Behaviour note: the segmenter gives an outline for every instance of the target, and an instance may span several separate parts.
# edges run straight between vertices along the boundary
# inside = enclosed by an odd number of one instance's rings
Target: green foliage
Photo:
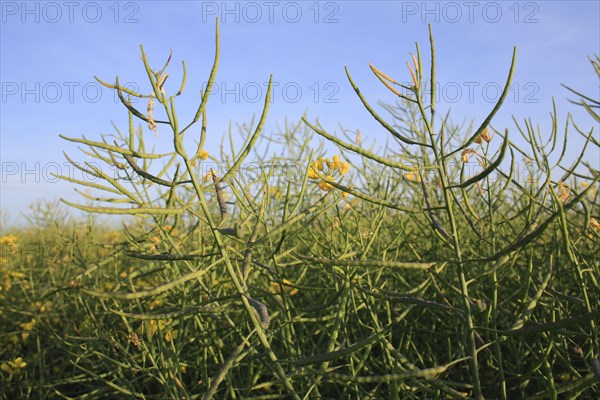
[[[117,92],[129,115],[128,134],[103,135],[100,141],[71,137],[93,161],[81,165],[67,156],[74,166],[97,178],[94,183],[61,177],[91,190],[80,192],[88,204],[66,203],[86,212],[129,216],[119,231],[96,224],[93,217],[84,225],[68,219],[56,205],[34,207],[30,226],[2,237],[0,335],[0,398],[138,398],[151,399],[238,398],[411,399],[434,398],[595,398],[600,394],[598,364],[600,204],[598,200],[599,172],[583,158],[586,152],[598,152],[599,140],[568,117],[563,130],[554,109],[552,131],[542,135],[530,120],[515,124],[529,147],[526,151],[511,141],[508,128],[497,129],[491,124],[510,86],[516,63],[515,49],[502,97],[473,132],[453,123],[449,115],[438,116],[434,93],[425,105],[425,88],[435,89],[435,48],[431,33],[431,66],[426,76],[419,47],[408,66],[414,85],[404,86],[371,65],[372,72],[399,100],[383,107],[391,114],[390,122],[377,113],[347,71],[348,80],[368,112],[391,134],[391,142],[379,151],[365,145],[365,139],[343,128],[339,136],[305,116],[300,124],[287,124],[271,136],[261,135],[270,105],[270,85],[259,120],[238,128],[244,143],[238,150],[230,133],[231,151],[210,155],[204,148],[208,127],[206,108],[211,92],[202,93],[197,112],[186,125],[179,121],[174,101],[185,90],[186,72],[174,96],[166,93],[170,57],[158,72],[152,69],[142,47],[142,61],[150,84],[147,95],[98,80]],[[172,148],[162,152],[146,149],[143,126],[134,126],[139,119],[157,134],[173,137]],[[562,165],[571,130],[586,138],[582,154],[569,167]],[[598,101],[572,90],[596,122]],[[219,64],[219,31],[208,87],[212,87]],[[133,107],[132,96],[149,102],[145,113]],[[339,156],[325,154],[325,142],[338,146]],[[226,164],[224,171],[202,169],[210,162]],[[250,163],[255,166],[252,180],[240,173]],[[155,102],[165,119],[154,117]],[[327,141],[315,145],[315,133]],[[518,156],[524,159],[525,168],[518,168]],[[598,57],[592,63],[599,76]]]

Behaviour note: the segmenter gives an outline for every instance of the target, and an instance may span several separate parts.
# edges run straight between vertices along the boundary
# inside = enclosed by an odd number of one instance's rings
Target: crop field
[[[596,85],[565,90],[588,119],[575,119],[555,107],[549,110],[552,130],[541,132],[532,120],[515,120],[512,126],[496,126],[493,120],[507,95],[517,67],[517,48],[506,64],[502,94],[486,116],[468,127],[437,111],[435,88],[437,68],[435,35],[429,30],[430,40],[415,47],[393,74],[370,64],[372,77],[398,99],[382,114],[372,94],[363,92],[347,68],[347,86],[389,137],[375,144],[364,140],[360,130],[335,130],[308,113],[299,121],[286,121],[276,133],[262,132],[269,113],[272,77],[255,119],[233,127],[216,154],[205,149],[206,136],[211,133],[210,90],[201,93],[191,116],[177,111],[178,96],[187,90],[185,75],[204,74],[211,88],[221,64],[219,25],[203,52],[215,60],[210,71],[188,70],[168,54],[161,60],[149,59],[142,46],[139,66],[146,83],[138,92],[100,76],[98,82],[116,93],[130,122],[109,134],[91,133],[78,137],[62,136],[67,161],[95,179],[86,181],[60,175],[81,193],[81,202],[40,202],[31,207],[26,226],[2,226],[0,268],[0,399],[600,399],[600,172],[598,167],[600,108]],[[147,137],[169,137],[169,148],[147,145]],[[184,68],[183,81],[166,83],[170,71]],[[586,61],[600,79],[600,57]],[[75,152],[91,162],[75,162]],[[569,146],[574,137],[584,146]]]

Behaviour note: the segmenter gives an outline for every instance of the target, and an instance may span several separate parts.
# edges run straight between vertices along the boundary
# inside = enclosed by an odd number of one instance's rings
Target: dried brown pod
[[[148,128],[151,130],[155,132],[157,139],[158,137],[158,132],[156,123],[153,116],[153,111],[155,107],[153,98],[150,98],[148,102],[147,108],[148,124]]]
[[[490,143],[491,141],[491,136],[489,128],[485,128],[483,132],[481,134],[476,137],[475,142],[476,143],[481,145],[483,141]]]
[[[221,184],[220,178],[218,178],[214,169],[211,169],[212,178],[214,183],[217,200],[220,211],[221,217],[223,219],[225,219],[227,214],[227,209],[223,191]]]

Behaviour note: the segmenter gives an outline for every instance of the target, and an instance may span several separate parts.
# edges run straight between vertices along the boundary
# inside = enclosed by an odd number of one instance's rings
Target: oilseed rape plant
[[[589,115],[589,121],[562,120],[553,104],[550,130],[540,133],[531,120],[500,127],[494,119],[511,85],[518,64],[515,47],[500,98],[469,130],[453,121],[445,103],[436,103],[437,57],[432,30],[427,53],[418,46],[407,57],[403,77],[393,77],[370,64],[364,67],[387,92],[380,105],[392,118],[385,118],[346,68],[347,83],[366,112],[390,139],[375,151],[366,132],[354,128],[333,132],[308,115],[263,133],[271,104],[272,76],[258,117],[231,130],[216,151],[205,140],[215,133],[209,122],[207,106],[219,67],[221,43],[217,24],[213,62],[192,114],[187,117],[176,108],[183,93],[189,94],[186,63],[172,70],[172,53],[157,68],[141,46],[140,71],[147,83],[135,91],[115,81],[96,80],[116,93],[128,118],[113,133],[82,138],[62,137],[83,152],[84,162],[65,152],[68,161],[95,180],[58,176],[81,189],[82,201],[32,206],[27,226],[3,227],[0,261],[0,398],[138,399],[526,399],[598,398],[600,394],[599,332],[600,308],[600,172],[597,165],[600,99],[566,88],[574,103]],[[573,160],[568,157],[572,135],[584,144]],[[67,215],[66,206],[86,212],[85,221]],[[248,180],[241,173],[248,164],[259,166]],[[278,173],[280,166],[294,166],[295,175]],[[594,71],[600,78],[600,58],[590,60]],[[118,217],[118,226],[97,216]],[[149,144],[156,137],[169,140]]]

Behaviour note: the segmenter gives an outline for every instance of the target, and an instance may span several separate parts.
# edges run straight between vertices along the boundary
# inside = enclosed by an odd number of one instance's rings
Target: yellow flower
[[[563,383],[571,381],[572,379],[569,373],[563,373],[558,375],[558,379]]]
[[[14,245],[17,241],[17,237],[13,235],[6,235],[8,236],[4,236],[0,237],[0,244]]]
[[[311,166],[308,171],[308,178],[311,179],[318,179],[319,177],[318,175],[312,166]]]
[[[342,192],[341,196],[344,200],[345,199],[350,195],[346,192]]]
[[[22,341],[25,343],[29,337],[30,333],[34,328],[36,324],[35,318],[30,321],[32,322],[22,323],[21,322],[20,327],[25,331],[21,333],[21,335]]]
[[[319,171],[323,171],[324,170],[325,160],[321,157],[315,162],[315,166]]]
[[[20,326],[23,330],[28,331],[34,330],[33,329],[36,323],[35,319],[32,319],[31,322],[21,323]]]
[[[17,279],[21,279],[25,278],[25,274],[20,272],[14,271],[9,271],[5,272],[10,276]]]
[[[201,160],[205,160],[209,157],[209,153],[205,150],[202,150],[198,152],[198,156]]]
[[[350,168],[350,164],[345,162],[340,162],[339,165],[339,171],[341,175],[345,175],[349,170]]]
[[[325,191],[329,191],[333,189],[334,188],[333,185],[332,185],[324,180],[321,180],[318,185],[321,190]],[[329,180],[333,180],[333,178],[334,177],[330,176],[325,177]]]
[[[50,301],[46,301],[42,303],[41,301],[38,301],[34,303],[35,307],[36,307],[39,309],[40,313],[43,313],[47,311],[50,311],[52,307],[52,302]]]
[[[325,160],[327,161],[327,164],[331,171],[332,170],[336,170],[339,168],[340,164],[340,158],[338,155],[334,155],[332,161],[329,161],[329,159]]]
[[[158,299],[160,300],[155,300],[150,303],[149,305],[149,309],[152,310],[158,307],[162,304],[162,300]]]
[[[165,333],[165,341],[169,342],[177,338],[177,331],[173,331],[169,329]]]
[[[421,178],[417,173],[416,171],[414,172],[408,172],[406,175],[406,179],[407,179],[414,182],[421,182]]]
[[[14,375],[18,375],[20,372],[20,370],[25,368],[27,364],[27,363],[23,361],[22,357],[18,357],[12,361],[10,361],[7,363],[3,363],[0,365],[0,369],[3,371],[7,372],[10,376],[11,377]]]
[[[596,230],[600,231],[600,222],[598,222],[595,218],[591,218],[589,223],[592,228]]]
[[[157,332],[161,333],[164,332],[164,337],[165,341],[169,342],[177,338],[177,331],[173,331],[169,325],[171,324],[172,320],[159,320],[150,320],[150,336],[153,336]]]
[[[292,284],[293,283],[286,279],[283,279],[282,284],[281,286],[278,282],[273,282],[275,281],[270,282],[269,287],[271,292],[277,294],[281,293],[281,288],[283,285],[283,290],[291,296],[292,296],[298,293],[298,289],[291,287]]]
[[[22,357],[18,357],[11,363],[13,364],[15,368],[22,369],[27,365],[27,363],[23,361]]]
[[[282,195],[282,193],[276,188],[270,188],[270,196],[276,199],[277,200],[281,199]]]
[[[2,249],[2,253],[7,254],[15,254],[17,250],[17,237],[13,235],[9,235],[1,237],[0,238],[0,246]]]
[[[569,199],[570,195],[570,190],[568,186],[563,184],[562,180],[558,182],[558,190],[559,196],[563,203],[564,203]]]

